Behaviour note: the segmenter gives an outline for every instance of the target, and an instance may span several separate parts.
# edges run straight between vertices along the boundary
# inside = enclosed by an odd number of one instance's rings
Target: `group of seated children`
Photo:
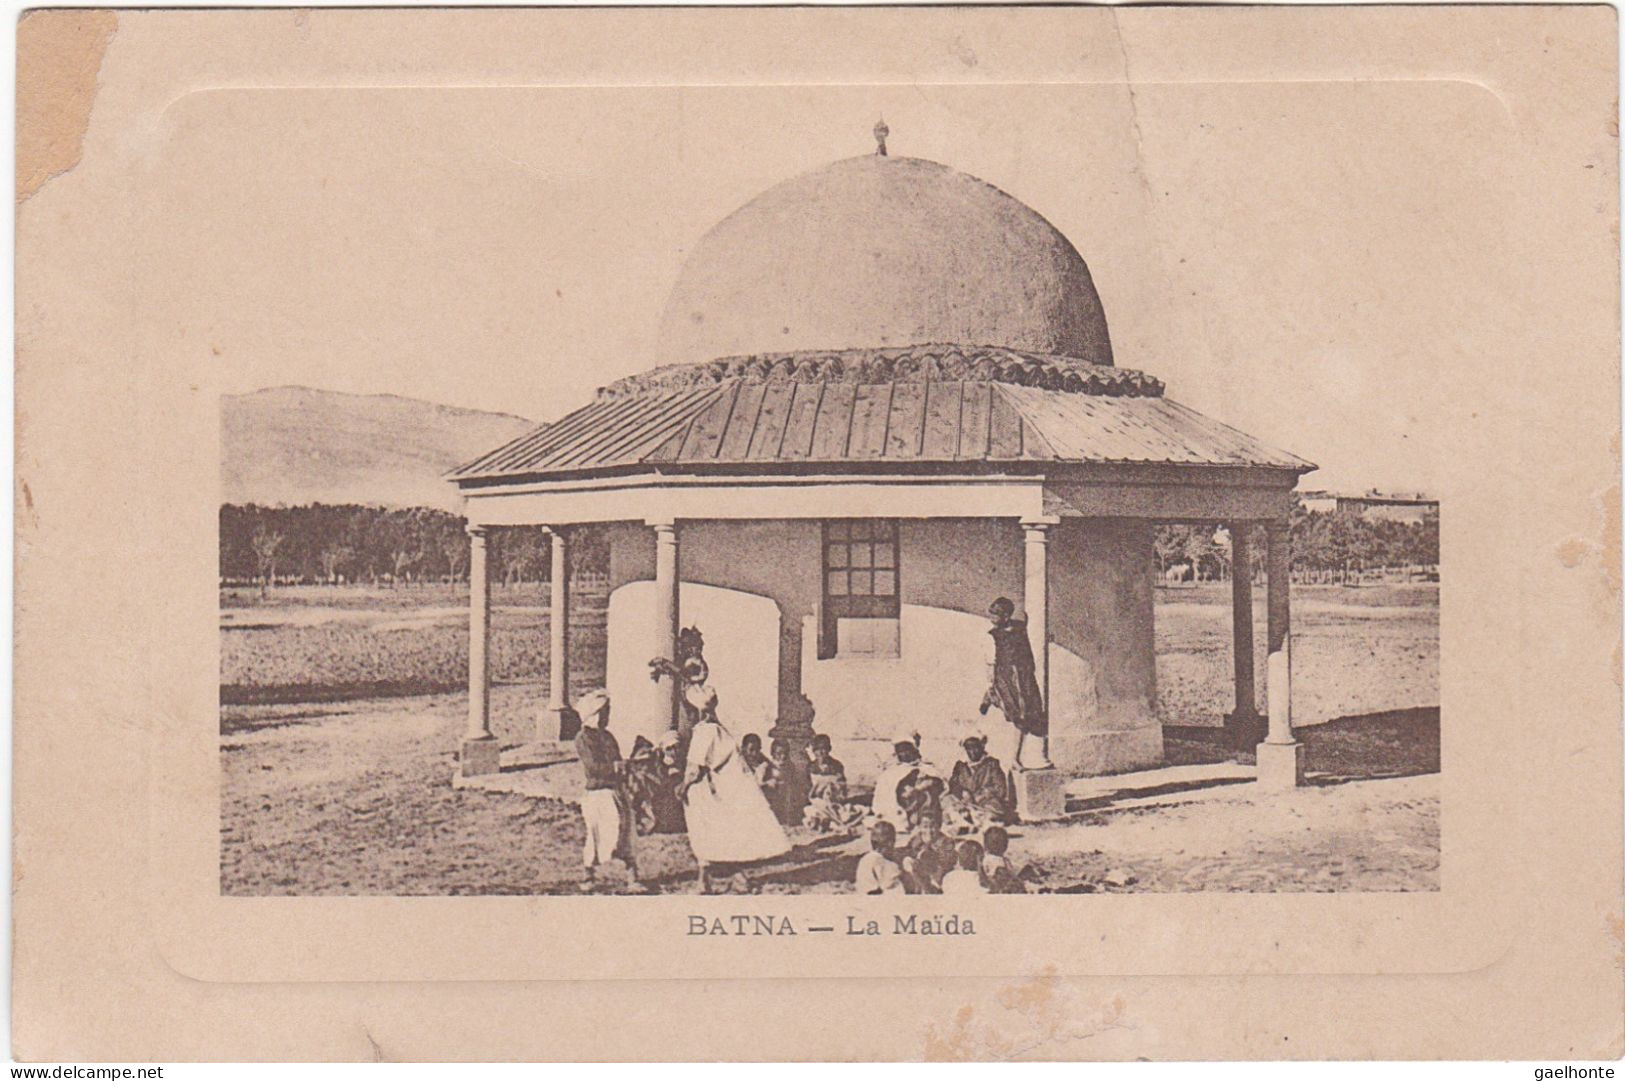
[[[1009,833],[1001,826],[989,826],[980,842],[973,839],[951,840],[939,832],[916,831],[905,846],[899,848],[896,829],[889,821],[878,819],[870,825],[870,850],[859,859],[855,875],[855,889],[858,894],[874,895],[902,893],[956,895],[981,894],[1018,894],[1027,892],[1023,876],[1016,871],[1008,856]]]
[[[815,734],[811,740],[807,764],[809,786],[806,807],[795,807],[785,784],[785,770],[789,763],[790,748],[782,740],[772,740],[767,756],[763,754],[761,737],[751,732],[740,740],[740,753],[743,764],[756,780],[781,823],[788,825],[802,824],[819,833],[847,829],[862,821],[863,809],[849,801],[844,765],[833,757],[831,739],[825,734]]]
[[[965,753],[946,782],[920,755],[918,736],[894,743],[894,762],[878,779],[873,807],[876,819],[870,831],[871,851],[860,860],[855,883],[858,893],[1025,893],[1025,884],[1007,860],[1009,836],[1005,826],[1016,819],[1010,782],[998,760],[987,754],[985,738],[971,735],[960,743]],[[981,834],[980,842],[968,835]]]
[[[1005,827],[1016,820],[1011,783],[998,759],[987,753],[985,737],[969,736],[961,742],[964,754],[946,780],[921,757],[917,735],[894,743],[894,760],[877,779],[869,835],[871,850],[859,860],[855,882],[858,893],[962,894],[967,893],[1026,893],[1025,874],[1018,874],[1007,857],[1009,836]],[[850,799],[844,765],[833,756],[830,737],[817,733],[809,744],[807,768],[810,785],[805,808],[792,807],[785,777],[791,749],[784,741],[773,739],[764,755],[762,737],[752,732],[740,738],[739,753],[744,767],[757,782],[782,824],[803,824],[818,832],[850,830],[864,819],[864,808]]]

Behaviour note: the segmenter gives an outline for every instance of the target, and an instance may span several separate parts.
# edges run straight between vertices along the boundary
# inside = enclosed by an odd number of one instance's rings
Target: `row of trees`
[[[225,582],[270,584],[275,582],[404,584],[466,580],[469,548],[463,517],[429,507],[395,510],[367,506],[314,504],[289,508],[226,504],[220,508],[220,575]],[[1416,523],[1366,519],[1352,513],[1309,513],[1299,505],[1290,520],[1294,571],[1339,572],[1387,566],[1435,566],[1440,558],[1437,519]],[[1230,576],[1231,548],[1227,531],[1207,525],[1170,524],[1157,527],[1154,544],[1160,571],[1183,566],[1197,579],[1224,579]],[[487,546],[491,577],[507,584],[546,581],[550,573],[549,545],[540,528],[493,529]],[[607,571],[607,547],[597,530],[579,529],[571,548],[572,573]],[[1252,547],[1255,578],[1263,572],[1264,548],[1261,535]]]
[[[226,504],[220,508],[220,576],[225,582],[269,584],[279,582],[330,584],[357,582],[400,584],[459,581],[467,578],[469,543],[463,517],[429,507],[394,510],[368,506],[314,504],[289,508]],[[492,579],[509,583],[546,581],[550,573],[549,543],[539,528],[493,530],[487,545]],[[572,572],[607,569],[607,554],[600,537],[590,529],[582,529],[571,546]]]
[[[1294,572],[1339,573],[1394,566],[1436,566],[1439,561],[1439,531],[1436,517],[1419,522],[1367,519],[1351,512],[1319,513],[1306,511],[1300,503],[1294,508],[1289,527]],[[1208,525],[1168,524],[1157,527],[1154,542],[1159,569],[1166,574],[1170,568],[1189,567],[1193,577],[1203,580],[1229,579],[1233,555],[1228,531]],[[1265,555],[1262,531],[1258,529],[1250,552],[1254,579],[1263,573]]]

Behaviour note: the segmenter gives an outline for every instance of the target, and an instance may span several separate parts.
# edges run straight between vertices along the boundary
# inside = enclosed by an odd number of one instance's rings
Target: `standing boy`
[[[1036,663],[1026,621],[1015,616],[1014,602],[1005,597],[997,597],[989,607],[993,653],[989,667],[990,684],[979,710],[984,716],[990,708],[998,708],[1018,732],[1016,765],[1025,768],[1047,768],[1051,765],[1048,755],[1048,718],[1043,696],[1036,677]],[[1036,737],[1040,742],[1039,758],[1036,764],[1028,762],[1025,753],[1027,736]]]
[[[576,710],[582,721],[582,728],[574,743],[583,771],[586,789],[581,805],[586,831],[583,860],[586,877],[581,884],[582,892],[591,892],[597,884],[599,868],[613,858],[621,858],[627,869],[629,885],[636,890],[639,886],[632,840],[633,822],[620,787],[625,769],[617,741],[609,731],[610,699],[606,691],[596,690],[583,696],[577,703]]]

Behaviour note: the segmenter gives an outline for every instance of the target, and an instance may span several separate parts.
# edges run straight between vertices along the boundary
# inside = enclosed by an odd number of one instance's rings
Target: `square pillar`
[[[1251,747],[1264,737],[1264,724],[1257,707],[1255,669],[1251,566],[1252,528],[1248,522],[1234,522],[1229,525],[1231,545],[1234,687],[1234,709],[1224,717],[1228,745],[1240,749]]]
[[[469,678],[469,713],[459,756],[460,774],[465,777],[499,772],[500,748],[489,727],[489,691],[490,677],[488,644],[490,612],[490,594],[487,564],[487,527],[472,525],[467,528],[471,545],[469,569],[470,595]]]
[[[568,544],[564,532],[558,526],[544,529],[550,543],[549,666],[549,689],[547,706],[538,719],[537,741],[549,741],[559,739],[564,716],[571,708],[571,694],[568,665],[570,637],[569,622],[570,609]]]
[[[1037,769],[1011,768],[1009,775],[1015,800],[1017,818],[1024,824],[1060,819],[1066,816],[1065,778],[1054,766]]]
[[[1287,519],[1275,519],[1266,524],[1267,543],[1269,634],[1268,681],[1268,735],[1257,747],[1258,778],[1261,786],[1268,788],[1293,788],[1304,783],[1305,749],[1294,737],[1291,718],[1290,559],[1290,537]]]
[[[1044,691],[1050,720],[1049,758],[1065,775],[1080,776],[1122,772],[1161,765],[1164,759],[1163,728],[1156,711],[1154,565],[1151,522],[1133,519],[1067,519],[1047,530],[1049,671]]]

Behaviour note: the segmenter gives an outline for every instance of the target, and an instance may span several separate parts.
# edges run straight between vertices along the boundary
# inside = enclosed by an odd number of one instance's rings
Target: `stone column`
[[[1268,625],[1268,653],[1273,654],[1285,648],[1290,634],[1290,542],[1288,521],[1283,518],[1270,520],[1265,524],[1267,547],[1266,553]]]
[[[1035,673],[1047,714],[1049,709],[1049,583],[1048,560],[1049,530],[1060,522],[1054,517],[1023,518],[1025,560],[1024,603],[1028,635],[1035,662]],[[1065,813],[1064,777],[1054,767],[1033,769],[1016,766],[1011,773],[1019,817],[1028,822],[1063,817]],[[1050,717],[1051,733],[1054,733],[1054,718]]]
[[[1283,518],[1266,522],[1268,586],[1268,735],[1257,747],[1258,776],[1261,787],[1290,788],[1303,784],[1305,760],[1303,745],[1295,740],[1291,720],[1290,556],[1289,522]]]
[[[1047,709],[1049,700],[1048,559],[1049,529],[1059,522],[1057,518],[1023,518],[1022,523],[1025,534],[1025,563],[1024,610],[1035,662],[1036,675]]]
[[[1233,652],[1235,704],[1234,711],[1225,717],[1225,727],[1230,745],[1236,748],[1250,748],[1262,739],[1263,725],[1257,707],[1254,652],[1254,636],[1251,567],[1252,529],[1250,523],[1240,521],[1229,524],[1232,547]]]
[[[779,682],[775,723],[767,733],[768,738],[785,744],[789,750],[789,757],[781,783],[781,799],[792,821],[799,822],[809,799],[810,783],[808,748],[813,737],[814,707],[801,691],[802,619],[812,614],[780,601]],[[810,565],[810,573],[821,573],[815,555]]]
[[[571,691],[568,672],[570,635],[569,566],[567,538],[560,527],[550,527],[545,530],[550,542],[549,675],[549,690],[547,707],[538,719],[537,741],[549,741],[558,739],[563,715],[571,708]]]
[[[490,592],[487,565],[487,526],[472,525],[467,528],[471,544],[469,568],[470,598],[469,675],[469,709],[467,725],[460,749],[460,774],[466,777],[498,772],[500,748],[490,730],[488,697],[490,678],[488,643],[490,612]]]
[[[656,536],[655,578],[656,588],[656,622],[658,630],[659,656],[675,662],[677,654],[677,639],[680,621],[678,540],[675,520],[652,520],[647,523],[654,529]],[[666,727],[676,730],[679,722],[678,681],[661,676],[666,694],[663,698],[665,715],[660,719]]]

